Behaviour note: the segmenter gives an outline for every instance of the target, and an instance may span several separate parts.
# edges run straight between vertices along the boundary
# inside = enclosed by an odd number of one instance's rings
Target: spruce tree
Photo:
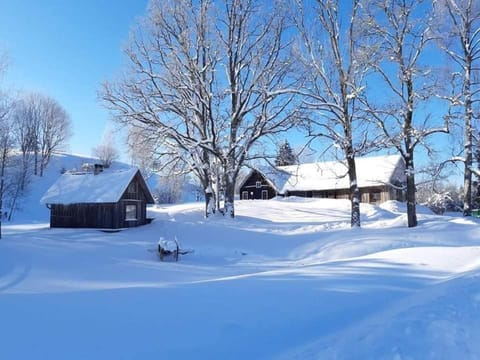
[[[275,161],[275,165],[278,166],[285,166],[298,164],[298,159],[296,155],[293,151],[290,145],[286,139],[285,142],[281,144],[278,148],[277,155]]]

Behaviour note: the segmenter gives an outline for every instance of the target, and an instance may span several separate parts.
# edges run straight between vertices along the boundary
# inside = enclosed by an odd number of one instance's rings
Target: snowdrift
[[[281,199],[266,201],[238,201],[234,221],[217,216],[205,220],[202,202],[151,208],[152,224],[115,233],[105,233],[88,229],[49,229],[47,219],[37,210],[32,191],[31,204],[25,204],[24,218],[4,228],[4,237],[0,242],[0,358],[107,359],[207,358],[212,359],[295,359],[478,359],[480,339],[480,230],[478,220],[436,215],[419,210],[419,227],[407,229],[403,204],[392,202],[377,206],[362,204],[362,229],[350,229],[349,201],[326,199]],[[177,261],[160,262],[156,249],[159,237],[179,240],[183,247],[195,250]]]

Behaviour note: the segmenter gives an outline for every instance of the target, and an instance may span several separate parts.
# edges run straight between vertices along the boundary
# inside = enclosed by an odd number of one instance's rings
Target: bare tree
[[[40,114],[37,98],[31,94],[17,101],[15,105],[14,116],[14,123],[15,141],[21,153],[21,177],[20,186],[21,190],[25,189],[28,179],[31,174],[31,167],[34,166],[34,174],[36,171],[37,165],[36,167],[38,148],[38,137]]]
[[[463,157],[455,157],[455,161],[461,160],[464,164],[464,197],[463,212],[464,216],[470,216],[472,209],[472,183],[473,159],[473,148],[474,132],[473,119],[478,119],[479,114],[474,111],[476,105],[480,100],[480,81],[479,77],[480,63],[480,2],[472,0],[439,0],[434,3],[437,17],[437,30],[439,34],[439,42],[440,46],[452,61],[455,67],[452,73],[450,95],[446,96],[450,104],[450,112],[453,118],[461,119],[463,124]]]
[[[180,175],[173,173],[164,176],[160,176],[156,187],[153,191],[156,201],[160,204],[172,204],[176,203],[181,200],[183,191],[185,187],[186,180],[185,175]]]
[[[3,102],[2,98],[2,104],[0,104],[0,240],[2,235],[1,227],[5,212],[3,206],[6,187],[6,182],[5,180],[7,167],[10,160],[10,153],[13,148],[13,138],[11,128],[11,124],[9,123],[8,112],[9,106]]]
[[[7,167],[10,160],[10,153],[13,148],[14,142],[12,130],[11,116],[12,102],[3,92],[0,92],[0,240],[2,236],[2,222],[5,214],[3,205],[4,203],[4,197],[6,188],[6,184],[5,180]],[[2,73],[2,65],[4,62],[0,60],[0,73]]]
[[[377,44],[378,50],[377,57],[373,58],[372,66],[375,71],[375,80],[382,90],[382,96],[370,92],[369,107],[369,115],[376,123],[383,133],[386,147],[394,147],[401,155],[406,165],[406,191],[408,227],[415,227],[417,223],[414,155],[417,147],[426,144],[427,138],[435,133],[448,133],[448,123],[442,123],[424,111],[419,111],[425,102],[433,103],[439,92],[433,64],[422,63],[422,57],[433,39],[431,31],[432,16],[428,2],[419,0],[371,0],[367,9],[368,15],[364,22],[368,27],[371,43]]]
[[[215,69],[218,57],[216,47],[211,40],[214,30],[209,23],[212,1],[199,1],[196,6],[187,0],[172,1],[151,1],[147,16],[132,35],[130,45],[125,52],[130,62],[129,76],[116,83],[104,85],[103,96],[108,108],[114,112],[116,118],[120,123],[135,128],[145,138],[162,140],[154,142],[162,145],[156,150],[160,158],[167,157],[167,164],[178,161],[186,163],[201,182],[206,194],[206,217],[210,216],[214,211],[210,169],[210,159],[213,155],[216,136],[213,120]]]
[[[226,91],[227,96],[226,111],[223,118],[226,129],[224,133],[227,140],[220,154],[220,158],[224,167],[225,185],[225,211],[228,216],[234,217],[234,205],[235,183],[241,168],[246,160],[253,145],[261,138],[277,134],[288,129],[298,115],[292,91],[296,86],[291,77],[293,63],[290,54],[289,44],[283,40],[288,25],[286,21],[285,8],[280,1],[273,6],[262,9],[259,1],[247,0],[225,1],[225,29],[219,29],[220,43],[224,46],[226,53],[224,65],[228,84]]]
[[[102,139],[100,144],[92,149],[93,155],[99,158],[105,168],[109,168],[115,160],[119,159],[119,154],[117,149],[115,143],[113,136],[113,132],[111,129],[107,129],[103,135]]]
[[[308,79],[302,91],[305,96],[304,105],[312,111],[306,121],[310,137],[327,139],[341,154],[341,159],[346,165],[346,171],[350,184],[351,214],[351,227],[360,227],[360,192],[358,188],[355,157],[365,151],[368,143],[365,130],[358,99],[365,87],[364,79],[368,71],[365,60],[367,56],[366,49],[359,46],[358,15],[361,8],[358,0],[347,2],[336,0],[316,1],[314,16],[311,12],[310,2],[297,0],[298,10],[296,21],[300,36],[298,52],[303,68],[302,75]]]
[[[157,136],[151,136],[151,133],[141,128],[135,127],[128,127],[127,144],[128,152],[131,159],[131,164],[140,168],[144,176],[149,177],[149,174],[158,169],[158,161],[156,154],[156,150],[161,146],[156,142],[159,140]]]
[[[52,153],[64,146],[71,135],[71,125],[70,118],[66,111],[57,101],[52,98],[44,96],[41,96],[40,101],[40,122],[38,140],[38,144],[40,155],[40,176],[43,176],[43,173],[50,160]]]
[[[17,102],[15,112],[15,125],[17,141],[22,154],[22,163],[25,180],[28,176],[28,172],[33,160],[33,174],[43,176],[43,172],[48,163],[53,152],[66,143],[71,134],[71,123],[68,115],[61,105],[54,99],[39,93],[30,93]]]
[[[152,1],[143,23],[132,36],[131,44],[127,51],[131,66],[128,77],[115,83],[104,85],[103,98],[120,123],[137,127],[160,139],[161,151],[171,161],[177,161],[188,165],[187,169],[195,174],[204,187],[207,217],[215,210],[214,185],[218,185],[217,174],[223,174],[225,193],[225,213],[233,217],[235,182],[241,167],[248,159],[249,150],[261,138],[286,129],[294,113],[292,103],[294,95],[288,94],[288,76],[291,63],[282,35],[285,31],[285,17],[278,6],[265,4],[262,8],[260,0],[225,0],[216,8],[211,0]]]

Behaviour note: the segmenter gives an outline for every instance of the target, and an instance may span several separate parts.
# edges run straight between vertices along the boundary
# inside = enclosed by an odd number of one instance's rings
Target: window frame
[[[370,199],[370,203],[377,203],[381,201],[382,193],[380,190],[372,190],[369,195]]]
[[[136,204],[126,204],[125,207],[125,221],[137,221],[138,219],[138,205]],[[131,209],[129,212],[129,207],[130,209],[133,208],[134,210],[134,217],[135,218],[131,217],[132,213]],[[130,218],[129,216],[130,214]]]
[[[262,190],[261,195],[261,199],[264,200],[268,200],[268,190]]]

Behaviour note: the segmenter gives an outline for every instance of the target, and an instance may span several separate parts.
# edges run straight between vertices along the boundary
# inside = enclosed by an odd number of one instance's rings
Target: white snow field
[[[420,208],[419,227],[407,229],[403,205],[392,201],[379,206],[362,204],[362,229],[349,229],[349,202],[342,200],[289,198],[264,201],[237,201],[235,221],[218,217],[204,220],[201,203],[151,208],[150,213],[155,219],[151,225],[110,233],[89,229],[50,229],[44,214],[33,222],[31,215],[3,227],[4,238],[0,240],[0,359],[480,359],[480,224],[478,220],[434,215]],[[193,253],[181,256],[178,263],[168,260],[161,263],[155,249],[160,237],[180,240],[182,248],[194,249]]]

